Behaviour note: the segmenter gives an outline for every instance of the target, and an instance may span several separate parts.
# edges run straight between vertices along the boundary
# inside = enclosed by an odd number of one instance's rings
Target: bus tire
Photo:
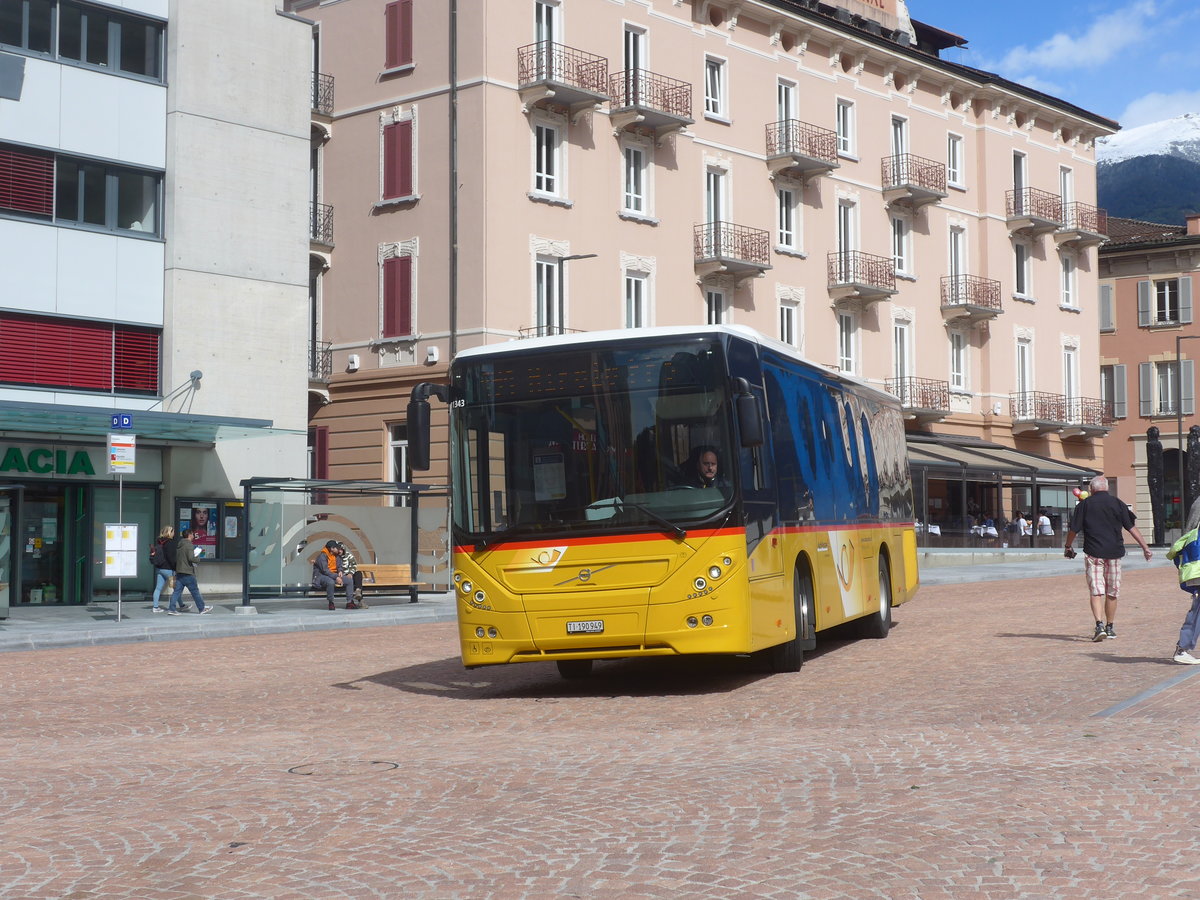
[[[795,570],[793,596],[795,620],[795,633],[793,639],[765,650],[765,660],[768,670],[775,673],[796,672],[800,671],[803,664],[804,648],[813,644],[815,633],[815,625],[812,581],[810,572],[804,562],[799,562]]]
[[[593,666],[593,660],[589,659],[571,659],[569,660],[560,660],[556,662],[559,673],[562,678],[570,680],[584,679],[591,675]]]
[[[887,637],[890,631],[892,622],[891,615],[892,596],[890,572],[887,559],[884,555],[880,555],[878,561],[878,572],[879,594],[878,609],[863,621],[861,628],[862,637],[873,639],[882,639]]]

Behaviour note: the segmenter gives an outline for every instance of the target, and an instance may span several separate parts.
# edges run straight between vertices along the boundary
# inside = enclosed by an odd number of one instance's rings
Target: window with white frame
[[[1101,367],[1101,401],[1111,413],[1114,418],[1127,418],[1127,405],[1126,365],[1106,365]]]
[[[850,156],[854,154],[856,145],[855,136],[855,105],[851,100],[837,99],[835,124],[837,141],[837,150],[840,155]]]
[[[1156,393],[1155,416],[1177,415],[1177,405],[1179,392],[1178,387],[1177,367],[1174,361],[1154,363],[1155,373]]]
[[[1061,305],[1074,308],[1077,304],[1075,260],[1071,254],[1065,252],[1060,257]]]
[[[1023,396],[1032,390],[1033,378],[1033,357],[1032,340],[1027,337],[1019,337],[1016,346],[1016,358],[1015,385],[1016,393]]]
[[[798,87],[795,81],[780,78],[777,82],[777,111],[776,116],[778,121],[784,122],[795,119],[797,115],[797,104],[796,99]]]
[[[1078,397],[1079,384],[1078,350],[1075,345],[1064,344],[1062,348],[1062,362],[1063,370],[1062,374],[1063,394],[1069,403]]]
[[[625,328],[638,328],[650,325],[649,302],[649,275],[643,272],[627,271],[624,278],[625,310]]]
[[[893,319],[893,377],[899,380],[905,379],[912,375],[913,370],[912,347],[912,323],[905,319]]]
[[[948,330],[950,349],[950,388],[954,390],[967,390],[967,379],[968,347],[966,334],[959,330]]]
[[[800,322],[799,305],[796,301],[780,299],[779,308],[779,339],[784,343],[796,348],[800,347]]]
[[[536,123],[534,127],[534,192],[555,196],[560,196],[561,184],[560,135],[558,127],[548,123]]]
[[[846,311],[838,311],[838,366],[841,371],[851,374],[856,373],[856,351],[857,325],[854,314]]]
[[[797,252],[800,248],[798,192],[790,188],[779,188],[777,192],[777,221],[778,225],[777,234],[777,247]]]
[[[1014,241],[1014,257],[1015,271],[1014,294],[1021,297],[1028,297],[1031,289],[1030,282],[1030,251],[1028,245],[1022,241]]]
[[[1137,286],[1137,319],[1139,327],[1150,327],[1162,325],[1184,325],[1191,324],[1193,320],[1192,279],[1190,275],[1178,278],[1138,281]]]
[[[911,274],[912,270],[910,228],[909,222],[902,216],[893,215],[891,219],[892,237],[892,245],[895,270],[897,274]]]
[[[1155,296],[1154,319],[1157,324],[1172,324],[1180,321],[1179,312],[1179,279],[1165,279],[1154,282]]]
[[[536,335],[541,336],[562,333],[565,313],[560,275],[562,267],[555,258],[538,257],[535,262],[535,315]]]
[[[408,461],[408,424],[393,424],[388,426],[388,462],[387,477],[388,481],[408,483],[412,481],[412,471]],[[397,506],[408,506],[408,495],[393,495],[393,504]]]
[[[964,159],[963,152],[963,137],[952,133],[947,136],[947,181],[950,185],[961,187],[965,185]]]
[[[706,309],[706,325],[726,324],[728,315],[726,299],[724,292],[719,290],[709,289],[705,291]]]
[[[721,118],[727,118],[728,110],[726,76],[726,61],[718,58],[707,57],[705,61],[705,115]]]
[[[647,151],[643,146],[627,144],[624,149],[623,194],[622,209],[626,212],[644,215],[649,214],[648,190],[647,182],[648,178]]]

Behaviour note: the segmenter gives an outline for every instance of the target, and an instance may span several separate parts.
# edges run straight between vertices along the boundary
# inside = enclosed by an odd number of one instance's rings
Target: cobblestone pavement
[[[1189,815],[1200,772],[1194,724],[1200,673],[1168,659],[1187,600],[1168,569],[1127,572],[1116,640],[1093,644],[1082,575],[929,586],[895,614],[896,629],[885,642],[825,636],[797,675],[762,676],[737,660],[617,661],[599,664],[591,681],[562,682],[552,665],[533,664],[464,671],[457,657],[454,625],[440,623],[27,651],[0,655],[5,692],[0,789],[0,897],[24,900],[244,900],[248,898],[1051,898],[1192,897],[1200,887],[1200,830]]]

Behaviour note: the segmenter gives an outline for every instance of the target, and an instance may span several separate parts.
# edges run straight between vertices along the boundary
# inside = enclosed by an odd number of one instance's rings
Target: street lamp
[[[1188,500],[1184,469],[1183,430],[1182,392],[1183,385],[1181,355],[1181,342],[1185,340],[1200,338],[1200,335],[1176,335],[1175,342],[1176,401],[1177,420],[1177,456],[1180,499],[1181,499],[1180,522],[1181,533],[1188,514]]]
[[[557,318],[558,334],[563,333],[565,319],[564,304],[564,262],[598,257],[594,252],[586,254],[577,254],[557,257]]]

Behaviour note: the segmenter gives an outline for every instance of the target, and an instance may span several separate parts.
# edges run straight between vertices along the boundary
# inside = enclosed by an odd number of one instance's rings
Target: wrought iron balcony
[[[596,106],[608,99],[608,58],[550,41],[542,41],[521,47],[518,51],[518,91],[527,108],[550,105],[564,106],[572,113]]]
[[[309,380],[327,382],[332,378],[332,351],[330,342],[310,342],[309,351]]]
[[[310,242],[333,248],[333,206],[314,202],[310,202]]]
[[[1099,245],[1107,240],[1108,223],[1106,210],[1077,201],[1063,203],[1063,226],[1055,232],[1054,236],[1057,243],[1081,248]]]
[[[941,310],[945,321],[958,320],[966,320],[966,324],[972,324],[994,318],[1003,313],[1001,295],[1001,282],[973,275],[943,276],[941,282]]]
[[[609,95],[611,99],[611,119],[616,131],[637,126],[651,129],[659,136],[680,130],[694,122],[692,115],[692,84],[640,69],[629,69],[611,75],[609,81]]]
[[[949,382],[940,380],[914,377],[885,379],[885,390],[899,398],[906,418],[915,420],[922,424],[942,420],[950,414],[949,393]]]
[[[1036,235],[1054,231],[1062,227],[1063,223],[1062,201],[1058,195],[1034,188],[1024,188],[1006,191],[1006,210],[1007,222],[1010,232]]]
[[[1066,402],[1068,424],[1061,434],[1063,439],[1088,439],[1105,436],[1115,425],[1116,419],[1111,401],[1091,398],[1067,397]]]
[[[832,298],[837,302],[864,305],[886,298],[897,293],[893,259],[857,251],[843,251],[828,254],[827,261],[828,287]]]
[[[328,74],[314,72],[312,78],[312,111],[324,116],[332,116],[334,107],[334,76]]]
[[[1010,414],[1013,424],[1013,433],[1030,433],[1037,434],[1062,432],[1069,424],[1069,398],[1064,395],[1038,391],[1027,391],[1010,393]]]
[[[890,204],[905,206],[915,209],[927,204],[937,202],[947,197],[946,164],[905,153],[884,157],[881,162],[881,182],[885,201]]]
[[[764,230],[751,228],[726,222],[713,222],[694,226],[694,256],[696,268],[702,275],[713,274],[717,272],[737,276],[758,275],[770,268],[770,233]]]
[[[766,125],[767,166],[772,176],[779,175],[804,180],[826,174],[839,166],[837,154],[837,132],[794,119],[787,119]]]

